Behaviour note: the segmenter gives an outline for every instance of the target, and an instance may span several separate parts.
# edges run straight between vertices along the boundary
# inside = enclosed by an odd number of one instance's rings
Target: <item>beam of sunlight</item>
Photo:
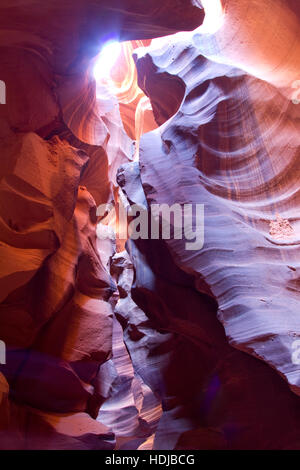
[[[121,53],[122,47],[121,43],[117,41],[110,41],[104,45],[98,57],[94,66],[93,73],[95,80],[99,80],[102,78],[108,78],[110,74],[111,70],[117,61]]]
[[[205,12],[205,16],[203,24],[199,28],[199,33],[204,33],[213,34],[217,32],[222,26],[224,21],[224,12],[221,0],[202,0],[202,4],[204,8]]]

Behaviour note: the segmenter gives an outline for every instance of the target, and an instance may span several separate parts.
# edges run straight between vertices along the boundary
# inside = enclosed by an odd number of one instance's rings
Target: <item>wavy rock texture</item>
[[[189,0],[163,2],[152,0],[146,6],[135,0],[44,2],[33,0],[1,1],[0,12],[0,60],[1,78],[6,84],[6,105],[0,106],[0,138],[2,162],[0,176],[1,295],[0,316],[0,336],[7,346],[7,365],[1,365],[0,416],[1,449],[108,449],[125,446],[127,441],[134,441],[131,447],[150,446],[156,417],[151,410],[160,406],[150,390],[134,372],[113,312],[117,297],[117,285],[109,271],[109,259],[116,249],[111,243],[97,238],[98,223],[97,206],[117,199],[116,174],[119,164],[133,160],[134,143],[124,130],[116,97],[100,84],[96,85],[91,74],[94,60],[106,38],[117,36],[122,40],[150,38],[170,34],[183,29],[191,30],[201,24],[204,14],[198,3]],[[105,401],[108,407],[98,412]]]
[[[298,312],[299,256],[298,174],[300,105],[299,92],[300,12],[297,0],[202,0],[149,0],[59,1],[13,0],[0,3],[0,79],[6,82],[8,104],[0,106],[0,138],[2,165],[0,171],[0,339],[7,344],[7,364],[0,366],[0,448],[8,449],[299,449],[300,369],[295,360],[295,341],[300,339],[300,324]],[[149,208],[152,203],[204,204],[204,245],[201,250],[187,251],[186,240],[128,240],[126,250],[118,232],[104,240],[103,232],[110,234],[113,223],[106,214],[97,215],[97,206],[113,202],[115,207],[137,203]],[[109,77],[113,88],[103,81],[96,84],[91,71],[103,42],[109,39],[125,40],[122,56]]]
[[[265,80],[279,88],[289,99],[293,97],[293,83],[300,78],[299,70],[300,66],[299,24],[300,6],[296,0],[267,0],[263,2],[256,0],[249,2],[245,0],[218,0],[217,4],[221,4],[224,16],[220,18],[218,30],[212,35],[195,34],[194,40],[203,54],[207,57],[222,63],[236,66],[261,79]],[[206,0],[204,6],[210,2]]]
[[[130,290],[132,285],[133,273],[133,267],[126,251],[115,254],[112,259],[111,273],[117,282],[119,295],[115,304],[115,315],[113,329],[113,357],[102,369],[101,381],[105,384],[110,384],[111,389],[107,400],[100,409],[98,419],[114,431],[117,437],[117,449],[121,450],[132,449],[143,449],[148,450],[153,447],[154,434],[161,415],[161,403],[154,393],[152,387],[148,386],[139,373],[138,367],[134,367],[131,357],[125,347],[122,328],[124,324],[120,310],[125,301],[127,308],[135,313],[139,310],[131,298]]]
[[[146,47],[151,44],[151,40],[146,41],[128,41],[122,44],[122,51],[116,63],[110,72],[110,76],[115,94],[118,100],[120,112],[125,129],[128,135],[134,140],[139,142],[141,135],[154,129],[157,127],[153,114],[151,104],[149,99],[138,86],[137,72],[132,55],[135,49],[142,47]]]
[[[96,426],[85,411],[95,412],[102,402],[93,384],[100,366],[110,354],[112,333],[112,312],[108,299],[115,288],[96,251],[96,203],[85,187],[79,186],[81,174],[88,160],[86,153],[71,147],[56,137],[46,142],[33,133],[16,135],[6,142],[8,154],[3,154],[5,165],[1,180],[2,203],[1,208],[1,259],[6,261],[1,263],[1,337],[7,346],[6,366],[0,366],[10,386],[10,395],[21,408],[20,412],[24,417],[11,431],[9,442],[12,448],[27,447],[60,447],[68,444],[68,436],[75,446],[80,448],[80,441],[88,438],[87,434],[94,434],[99,447],[113,447],[113,435],[102,425]],[[32,424],[22,433],[22,421],[27,416]],[[35,440],[38,428],[45,429],[45,434]],[[54,440],[47,442],[47,433],[54,434]],[[56,436],[53,427],[57,422],[56,431],[63,436]],[[73,425],[75,434],[70,433]]]
[[[288,385],[266,364],[230,346],[222,326],[217,317],[217,304],[211,297],[199,291],[199,284],[193,275],[185,272],[175,264],[173,254],[163,240],[131,240],[128,244],[128,251],[136,271],[131,290],[132,296],[126,294],[129,285],[124,285],[123,294],[114,309],[124,329],[124,338],[132,359],[135,370],[162,401],[162,416],[156,429],[153,448],[158,450],[167,449],[284,449],[299,448],[299,418],[300,407],[299,398],[289,390]],[[130,201],[147,207],[137,165],[129,164],[120,169],[118,178],[123,190]],[[281,431],[287,429],[286,434]]]
[[[218,316],[223,325],[230,344],[266,362],[286,379],[294,393],[300,394],[300,369],[293,359],[293,343],[299,336],[298,294],[299,246],[299,216],[297,208],[299,201],[299,124],[300,108],[284,97],[279,89],[232,66],[214,62],[204,57],[210,40],[215,51],[219,50],[217,41],[223,29],[214,36],[203,35],[203,39],[198,33],[180,36],[171,45],[167,43],[158,50],[139,52],[136,59],[139,72],[139,82],[151,99],[155,115],[162,115],[155,92],[162,76],[162,84],[170,75],[170,88],[175,78],[180,80],[184,95],[174,116],[157,130],[142,137],[140,151],[141,179],[148,203],[205,204],[205,244],[201,251],[186,251],[184,240],[169,240],[167,244],[176,264],[183,270],[193,276],[198,290],[211,296],[218,302]],[[253,48],[249,47],[249,62],[242,48],[235,53],[246,63],[245,69],[250,67],[254,51],[261,50],[269,69],[275,64],[270,45],[273,36],[272,21],[279,20],[282,9],[293,22],[299,21],[283,3],[275,2],[269,25],[254,22],[261,34],[270,37],[266,47],[257,40]],[[290,55],[269,81],[279,84],[286,70],[286,84],[290,82]],[[280,239],[271,235],[278,213],[290,228],[288,235],[283,231]],[[224,20],[227,27],[232,23],[231,2],[228,2],[229,19]],[[243,39],[243,28],[234,43]],[[294,53],[287,41],[285,50]],[[171,112],[170,107],[165,113],[166,119]],[[246,8],[246,2],[240,2],[240,7]],[[239,62],[232,53],[232,62]],[[228,55],[234,45],[230,43]],[[220,52],[220,62],[225,59]],[[295,47],[300,43],[299,34]],[[282,24],[283,34],[286,26]],[[232,7],[239,2],[232,2]]]

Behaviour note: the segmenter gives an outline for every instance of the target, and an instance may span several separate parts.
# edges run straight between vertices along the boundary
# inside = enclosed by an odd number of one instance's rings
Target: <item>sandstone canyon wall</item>
[[[225,0],[221,1],[171,0],[140,2],[136,0],[72,1],[0,0],[0,79],[6,84],[6,102],[0,106],[0,338],[6,346],[6,363],[0,366],[0,449],[147,449],[300,449],[300,361],[296,351],[300,336],[299,297],[299,189],[300,101],[297,84],[300,78],[300,9],[297,0]],[[122,236],[118,231],[121,222],[98,210],[106,204],[129,211],[135,204],[145,208],[150,223],[152,204],[204,205],[204,244],[200,249],[188,250],[185,239],[145,239]],[[110,77],[114,88],[104,81],[95,82],[92,71],[102,44],[111,39],[125,41],[121,56]]]

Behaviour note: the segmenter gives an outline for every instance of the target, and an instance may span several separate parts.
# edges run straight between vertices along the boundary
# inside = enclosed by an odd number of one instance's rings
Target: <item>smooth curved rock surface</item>
[[[149,72],[147,81],[156,83],[167,74],[180,78],[186,91],[178,112],[157,130],[142,137],[140,149],[141,179],[148,203],[204,204],[205,243],[201,251],[185,251],[185,240],[169,240],[167,244],[176,264],[189,274],[193,274],[198,290],[214,297],[218,303],[218,316],[224,326],[229,342],[235,347],[265,361],[289,382],[291,389],[299,395],[300,389],[300,367],[293,361],[294,343],[299,337],[298,293],[299,245],[299,216],[297,208],[299,203],[299,124],[300,108],[282,95],[280,90],[232,66],[213,62],[203,56],[200,41],[197,49],[193,44],[196,35],[191,34],[157,50],[139,50],[138,67]],[[269,235],[278,213],[293,230],[280,238]],[[151,100],[151,89],[144,88]]]
[[[300,377],[299,359],[300,323],[298,312],[299,290],[299,148],[300,144],[299,7],[298,0],[147,0],[75,0],[71,1],[3,0],[0,7],[0,79],[6,83],[6,105],[0,105],[0,340],[6,343],[6,364],[0,364],[0,447],[4,449],[63,449],[107,450],[158,449],[299,449]],[[149,208],[152,203],[205,204],[204,248],[194,251],[186,250],[185,240],[127,240],[121,236],[119,217],[99,211],[106,204],[127,208],[136,202]],[[93,67],[104,42],[111,39],[124,40],[123,55],[109,77],[116,89],[93,79]]]
[[[0,338],[6,345],[6,364],[1,364],[1,397],[0,404],[1,448],[24,449],[110,449],[135,439],[136,428],[143,438],[134,446],[151,445],[151,419],[143,418],[150,406],[152,392],[135,375],[119,329],[115,330],[114,308],[117,285],[110,273],[108,258],[112,257],[115,249],[108,243],[97,238],[98,215],[96,206],[117,200],[116,172],[121,164],[132,160],[134,153],[133,141],[124,130],[117,100],[106,87],[95,83],[92,74],[94,60],[106,40],[116,36],[119,40],[144,39],[170,34],[180,30],[192,30],[203,22],[204,13],[197,2],[188,0],[164,2],[152,0],[146,4],[133,0],[47,2],[14,0],[0,2],[0,78],[6,85],[6,104],[0,106],[0,142],[1,146],[0,205],[1,264],[0,269]],[[113,399],[116,387],[106,388],[103,370],[109,362],[116,368],[120,392],[125,398],[123,427],[136,420],[137,426],[128,425],[127,432],[114,425],[117,438],[125,438],[125,442],[116,444],[114,433],[97,419],[102,403]],[[115,385],[113,372],[107,382]],[[124,358],[126,366],[123,372],[121,365]],[[106,420],[111,425],[112,412]]]
[[[124,338],[136,371],[162,401],[162,415],[155,432],[153,448],[157,450],[170,449],[183,450],[194,449],[290,449],[299,447],[299,429],[298,418],[300,410],[299,398],[289,390],[288,385],[268,365],[229,345],[224,330],[217,317],[218,306],[215,301],[205,294],[199,292],[193,275],[184,272],[176,266],[165,240],[130,240],[127,247],[131,261],[126,262],[128,273],[134,266],[134,272],[123,286],[123,294],[114,309],[124,329]],[[147,205],[137,165],[129,164],[120,168],[119,177],[122,188],[131,203]],[[131,295],[127,292],[132,282]],[[282,429],[290,430],[286,435]]]

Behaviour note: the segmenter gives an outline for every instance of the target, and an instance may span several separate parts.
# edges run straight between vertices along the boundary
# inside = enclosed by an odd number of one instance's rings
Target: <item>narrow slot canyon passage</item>
[[[299,192],[300,125],[300,8],[298,0],[101,0],[32,1],[0,0],[0,267],[0,450],[86,450],[117,451],[300,450],[300,313],[299,306],[300,240]]]

